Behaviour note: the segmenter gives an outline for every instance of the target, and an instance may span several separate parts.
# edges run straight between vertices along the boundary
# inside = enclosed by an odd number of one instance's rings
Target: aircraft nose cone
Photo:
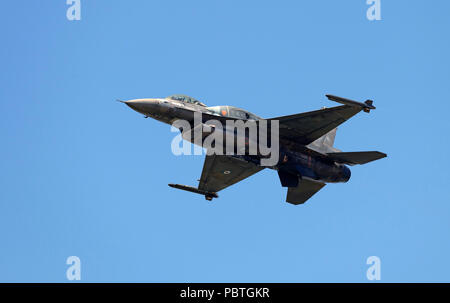
[[[124,103],[132,109],[136,111],[145,115],[154,113],[158,111],[159,107],[159,102],[158,100],[150,99],[133,99],[135,100],[122,101],[120,102]]]
[[[123,103],[124,103],[128,106],[134,110],[137,110],[138,106],[139,106],[136,101],[129,100],[131,101],[123,101]]]

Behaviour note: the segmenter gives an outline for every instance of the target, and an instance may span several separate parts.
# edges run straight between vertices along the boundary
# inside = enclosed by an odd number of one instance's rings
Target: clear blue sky
[[[67,21],[65,1],[9,1],[2,1],[0,63],[0,111],[0,159],[0,281],[66,282],[66,257],[76,255],[82,261],[82,282],[366,282],[366,258],[373,255],[381,257],[382,282],[410,282],[449,281],[450,255],[449,143],[450,9],[449,1],[382,1],[382,21],[367,21],[365,0],[341,1],[104,1],[82,0],[82,21]],[[275,170],[266,170],[226,190],[212,204],[197,195],[169,188],[168,183],[198,184],[204,156],[173,156],[169,146],[175,134],[170,132],[170,126],[142,117],[114,99],[161,97],[176,93],[191,95],[210,105],[234,104],[266,118],[334,106],[323,95],[329,93],[361,100],[373,98],[377,109],[369,115],[361,113],[339,128],[335,145],[344,151],[379,150],[387,153],[389,158],[352,169],[352,179],[346,184],[331,184],[302,206],[288,205]]]

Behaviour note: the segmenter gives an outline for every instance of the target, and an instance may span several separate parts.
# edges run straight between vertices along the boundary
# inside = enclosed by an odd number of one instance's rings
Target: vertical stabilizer
[[[316,140],[308,145],[307,147],[313,150],[323,153],[339,152],[340,150],[337,149],[333,147],[336,135],[337,129],[337,127],[326,134]]]
[[[336,127],[335,129],[334,129],[317,140],[323,139],[322,140],[322,144],[331,147],[333,147],[336,135],[337,129]]]

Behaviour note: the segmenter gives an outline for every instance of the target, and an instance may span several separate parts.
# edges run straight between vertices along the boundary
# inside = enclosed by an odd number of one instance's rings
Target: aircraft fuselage
[[[276,165],[269,167],[278,171],[282,185],[286,187],[293,187],[297,186],[299,177],[306,177],[315,180],[329,183],[342,182],[347,182],[351,176],[350,169],[345,165],[331,161],[305,146],[297,143],[280,140],[279,145],[279,160]],[[171,124],[177,120],[183,120],[188,121],[193,125],[195,118],[195,114],[201,113],[202,124],[212,120],[217,120],[222,121],[240,119],[244,121],[251,120],[262,120],[261,118],[247,111],[231,106],[227,106],[207,107],[203,105],[193,104],[181,101],[163,98],[161,99],[137,99],[128,101],[124,101],[130,108],[142,114],[146,117],[150,117],[167,124]],[[237,155],[237,157],[259,165],[260,156],[251,155]],[[234,131],[226,128],[226,122],[223,127],[224,137],[225,133]],[[192,143],[197,144],[200,142],[195,142],[193,137],[186,139]],[[203,138],[208,133],[203,133]]]

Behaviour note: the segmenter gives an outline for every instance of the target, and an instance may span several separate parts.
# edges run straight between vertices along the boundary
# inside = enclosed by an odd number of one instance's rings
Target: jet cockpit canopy
[[[207,107],[207,109],[211,112],[216,115],[227,117],[230,117],[238,119],[247,120],[260,120],[261,118],[243,109],[232,106],[214,106],[212,107]]]
[[[198,100],[194,98],[193,98],[186,95],[175,94],[177,95],[172,95],[167,97],[167,99],[169,99],[184,102],[199,105],[205,107],[206,107],[206,105]]]

